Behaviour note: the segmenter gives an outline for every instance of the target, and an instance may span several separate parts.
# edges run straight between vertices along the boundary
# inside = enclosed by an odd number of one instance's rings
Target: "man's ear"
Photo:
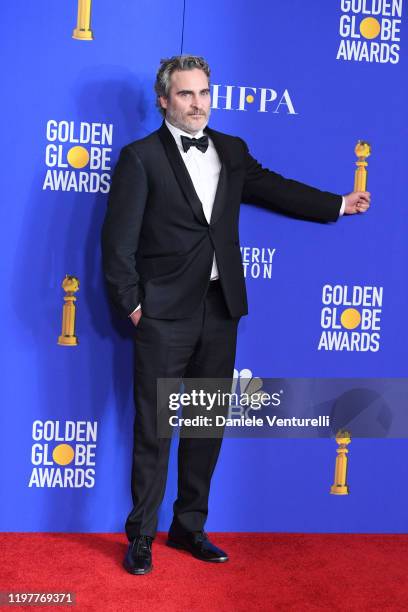
[[[166,97],[162,96],[159,97],[159,98],[161,106],[163,109],[167,109],[167,105],[168,101]]]

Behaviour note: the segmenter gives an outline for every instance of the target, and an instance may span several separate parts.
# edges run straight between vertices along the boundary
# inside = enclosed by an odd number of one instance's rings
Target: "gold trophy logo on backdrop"
[[[70,275],[66,275],[62,283],[62,287],[66,293],[64,300],[62,322],[62,330],[61,334],[58,338],[58,344],[65,346],[74,346],[78,345],[78,339],[75,333],[75,322],[76,308],[75,304],[76,298],[74,294],[79,290],[79,279]]]
[[[347,483],[348,451],[347,447],[351,440],[351,434],[347,431],[339,430],[336,435],[336,441],[338,445],[335,469],[334,484],[331,486],[330,493],[337,495],[345,495],[349,494],[349,488]]]
[[[78,40],[93,40],[93,34],[90,23],[91,19],[91,0],[78,0],[77,25],[73,32],[72,37]]]
[[[368,164],[365,159],[371,154],[371,145],[364,141],[359,140],[354,150],[358,160],[356,163],[357,168],[355,172],[354,187],[354,191],[367,191],[367,172],[366,168]]]

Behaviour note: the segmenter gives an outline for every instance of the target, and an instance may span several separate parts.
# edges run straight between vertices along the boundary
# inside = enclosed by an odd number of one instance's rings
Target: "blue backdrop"
[[[0,529],[7,531],[121,531],[130,506],[130,467],[133,419],[131,331],[128,324],[112,317],[104,291],[100,255],[100,230],[106,208],[108,180],[121,147],[159,127],[162,119],[154,105],[153,83],[160,58],[183,52],[205,56],[212,68],[213,104],[210,126],[245,139],[255,157],[271,170],[341,195],[353,190],[356,141],[363,138],[373,145],[368,162],[368,188],[373,197],[370,212],[326,224],[297,220],[242,204],[240,233],[250,312],[240,323],[235,376],[246,370],[260,377],[407,377],[408,332],[403,313],[408,310],[408,292],[405,274],[408,257],[406,201],[406,112],[407,28],[403,21],[403,2],[296,0],[282,2],[210,0],[199,6],[190,0],[136,0],[93,0],[91,23],[94,41],[72,39],[77,17],[77,1],[61,3],[44,0],[39,3],[9,3],[3,9],[2,57],[7,57],[3,100],[2,195],[3,362],[1,472],[3,496]],[[404,483],[408,475],[405,439],[354,439],[350,445],[349,496],[331,496],[336,445],[333,439],[227,439],[213,479],[208,530],[322,532],[406,532],[408,524]],[[66,273],[78,276],[76,330],[80,344],[76,347],[58,346],[64,293],[60,285]],[[177,485],[174,447],[159,528],[168,528]],[[76,436],[63,435],[67,421],[75,423]],[[92,158],[82,169],[79,158],[85,148]],[[97,423],[87,437],[82,422]],[[353,327],[350,322],[356,310],[362,322]],[[70,447],[76,459],[69,461]]]

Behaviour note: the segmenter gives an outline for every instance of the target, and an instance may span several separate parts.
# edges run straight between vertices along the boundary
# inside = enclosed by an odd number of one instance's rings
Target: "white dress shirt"
[[[193,137],[192,135],[174,126],[165,119],[165,124],[173,136],[178,147],[179,151],[191,178],[195,190],[202,204],[205,217],[209,224],[211,216],[221,168],[221,163],[213,142],[209,136],[208,139],[209,144],[205,154],[194,146],[190,147],[188,151],[184,152],[181,140],[181,136]],[[211,273],[211,280],[218,279],[218,269],[215,254],[214,255]],[[345,204],[345,199],[343,196],[339,217],[344,214]],[[203,130],[201,130],[193,136],[198,139],[204,134]],[[131,314],[142,307],[140,303]]]
[[[221,163],[217,152],[211,138],[208,137],[208,149],[203,153],[194,146],[190,147],[188,151],[184,152],[181,140],[181,136],[192,137],[192,135],[174,126],[167,121],[165,121],[167,127],[175,139],[177,145],[190,176],[197,194],[202,204],[205,217],[209,224],[211,216],[221,168]],[[218,278],[218,270],[215,255],[214,255],[210,280],[214,280]],[[196,140],[203,136],[204,132],[201,130],[193,136]]]

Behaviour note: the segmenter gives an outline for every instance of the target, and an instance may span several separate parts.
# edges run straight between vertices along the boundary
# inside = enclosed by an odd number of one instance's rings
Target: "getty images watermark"
[[[306,414],[285,401],[285,390],[278,379],[251,378],[240,380],[238,385],[230,379],[185,379],[181,382],[177,379],[158,379],[158,437],[170,437],[176,428],[181,437],[216,437],[228,435],[240,437],[273,437],[283,435],[275,430],[288,430],[284,436],[288,438],[288,432],[292,429],[309,429],[307,437],[316,437],[316,429],[328,428],[327,436],[331,436],[330,425],[330,415],[324,414],[314,415]],[[289,435],[289,437],[299,437],[299,434]]]

